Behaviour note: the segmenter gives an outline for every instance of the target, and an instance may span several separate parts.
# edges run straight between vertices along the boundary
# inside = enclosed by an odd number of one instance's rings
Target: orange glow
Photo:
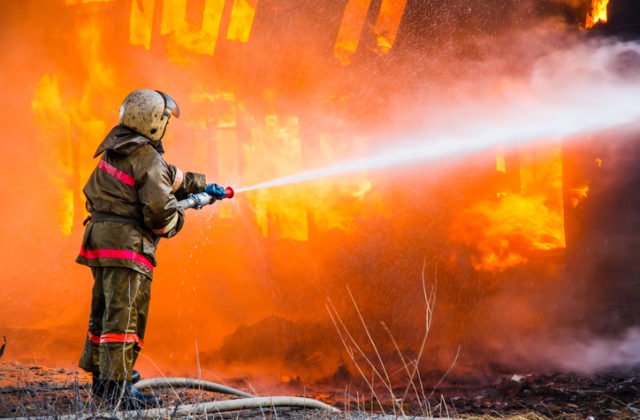
[[[452,240],[476,249],[471,263],[475,269],[483,271],[501,271],[527,263],[534,251],[548,251],[565,248],[565,244],[562,196],[562,157],[559,149],[552,152],[546,151],[541,155],[536,153],[520,155],[520,191],[510,193],[498,192],[497,198],[479,201],[458,214],[451,229]]]
[[[592,28],[595,25],[600,22],[602,23],[606,23],[608,19],[607,7],[610,0],[591,0],[591,5],[586,18],[585,27],[588,29]]]
[[[114,1],[112,0],[65,0],[65,5],[88,4],[91,3],[106,3]]]
[[[460,61],[473,47],[458,55],[434,50],[400,51],[395,59],[379,59],[396,47],[402,16],[410,17],[406,0],[326,2],[327,19],[317,17],[315,2],[290,3],[249,0],[67,0],[47,3],[38,14],[14,1],[2,18],[12,53],[0,55],[7,77],[3,99],[9,103],[5,127],[9,132],[0,157],[6,172],[20,174],[0,207],[4,219],[16,221],[0,232],[6,243],[8,265],[0,292],[0,336],[7,334],[15,359],[50,358],[49,363],[74,365],[85,336],[91,286],[91,271],[73,263],[82,238],[85,210],[82,189],[96,163],[92,153],[117,120],[120,102],[132,89],[149,88],[167,91],[180,105],[182,117],[170,121],[164,142],[166,160],[186,171],[205,173],[209,182],[241,187],[374,154],[416,136],[412,126],[463,128],[459,119],[489,110],[498,114],[504,97],[532,97],[525,72],[513,68],[509,49],[527,50],[506,40],[498,47],[481,45],[471,61]],[[508,278],[521,295],[500,297],[518,302],[517,309],[481,299],[498,299],[491,287],[515,268],[526,271],[534,260],[562,252],[565,245],[561,149],[555,145],[514,150],[505,148],[422,165],[407,165],[241,194],[199,211],[187,211],[184,229],[174,238],[160,241],[146,345],[139,361],[144,376],[193,375],[199,365],[204,378],[261,377],[293,384],[337,377],[345,365],[351,370],[324,304],[331,297],[350,329],[360,324],[345,293],[349,285],[385,356],[397,353],[394,348],[382,349],[389,339],[380,322],[392,326],[401,350],[415,353],[425,309],[415,301],[422,292],[422,265],[441,268],[430,278],[439,284],[437,323],[445,326],[428,339],[436,347],[428,366],[451,366],[448,350],[464,343],[472,363],[481,363],[485,335],[496,327],[470,315],[498,306],[509,307],[505,330],[516,336],[545,325],[542,313],[529,307],[530,282]],[[348,67],[360,47],[369,58]],[[367,22],[367,15],[379,4],[376,22]],[[553,280],[547,276],[534,284],[548,287]],[[441,40],[429,38],[423,43],[431,49]],[[456,108],[454,123],[443,112]],[[18,199],[33,189],[35,200]],[[549,44],[531,36],[535,48]]]
[[[184,59],[184,55],[179,51],[183,49],[198,54],[213,55],[215,51],[224,7],[224,0],[204,0],[201,22],[192,23],[187,18],[187,10],[188,0],[163,0],[161,35],[171,34],[169,46],[171,55],[177,60]]]
[[[70,136],[71,124],[70,118],[66,111],[62,101],[58,79],[53,76],[45,75],[39,82],[32,104],[32,110],[41,124],[43,147],[50,147],[56,154],[54,158],[56,171],[52,171],[49,175],[59,194],[59,205],[56,213],[56,217],[60,231],[65,235],[70,235],[74,224],[74,216],[73,153],[72,140]],[[53,138],[58,144],[52,145],[48,144]]]
[[[506,161],[503,149],[501,147],[496,157],[496,171],[502,173],[506,173]]]
[[[406,0],[383,0],[381,4],[378,18],[374,28],[374,33],[376,37],[376,41],[379,53],[386,54],[391,50],[394,43],[406,5]]]
[[[131,2],[131,9],[129,29],[129,38],[132,45],[138,45],[142,46],[147,50],[149,50],[151,45],[152,29],[155,6],[155,0],[136,0]]]
[[[91,102],[93,96],[112,87],[114,76],[110,67],[103,62],[99,47],[102,37],[101,25],[90,19],[78,27],[78,38],[82,47],[78,59],[79,64],[93,68],[84,87],[83,96],[77,100],[65,100],[62,93],[59,76],[45,74],[39,82],[32,103],[32,110],[39,123],[43,147],[49,148],[53,142],[53,149],[58,155],[50,173],[51,180],[59,187],[62,198],[62,206],[58,213],[60,229],[65,235],[70,235],[76,221],[85,214],[81,190],[84,181],[93,169],[93,162],[84,159],[79,160],[77,154],[92,155],[98,140],[106,130],[106,124],[101,118],[96,117]]]
[[[308,240],[308,220],[306,203],[297,191],[299,187],[276,190],[259,191],[254,204],[258,210],[258,224],[264,236],[303,241]],[[255,134],[260,146],[270,157],[268,165],[271,172],[283,174],[300,171],[303,167],[302,151],[300,139],[298,118],[290,116],[282,117],[275,115],[265,115],[264,129],[258,130]]]
[[[250,36],[256,9],[257,0],[234,0],[230,21],[227,33],[227,39],[234,41],[247,42]]]
[[[570,203],[573,208],[577,207],[579,203],[580,203],[587,198],[589,191],[589,185],[585,185],[580,187],[574,188],[570,190]]]
[[[564,248],[565,244],[563,229],[564,225],[561,215],[545,205],[546,197],[537,196],[507,195],[497,200],[482,202],[463,212],[458,225],[454,225],[452,232],[456,241],[476,248],[477,254],[472,259],[472,264],[475,269],[483,271],[502,271],[528,262],[532,251],[547,251]]]
[[[351,58],[358,48],[365,25],[366,18],[371,4],[371,0],[349,0],[343,15],[339,32],[334,47],[334,55],[342,65],[347,65],[351,62]],[[397,1],[393,0],[383,0],[380,6],[378,17],[373,29],[376,42],[375,48],[376,52],[382,55],[387,54],[393,46],[406,5],[406,0]]]
[[[339,31],[334,48],[334,55],[339,60],[342,65],[346,65],[350,63],[351,57],[357,49],[366,18],[370,3],[370,0],[349,0],[343,15]]]

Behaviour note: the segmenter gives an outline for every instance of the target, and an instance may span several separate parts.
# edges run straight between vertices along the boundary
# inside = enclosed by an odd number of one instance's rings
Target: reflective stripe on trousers
[[[89,326],[89,333],[86,338],[84,350],[80,360],[80,367],[89,372],[99,373],[101,378],[113,380],[130,380],[134,364],[143,344],[149,305],[151,280],[145,275],[134,270],[120,267],[92,267],[94,279]]]

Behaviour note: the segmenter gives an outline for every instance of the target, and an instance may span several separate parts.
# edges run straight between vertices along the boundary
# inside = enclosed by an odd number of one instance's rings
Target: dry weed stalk
[[[382,321],[381,325],[388,336],[400,360],[402,367],[408,378],[401,397],[397,396],[394,391],[391,376],[383,360],[382,356],[350,288],[347,285],[347,291],[354,309],[374,354],[371,358],[349,330],[330,298],[327,299],[326,308],[342,343],[352,363],[367,386],[371,394],[372,401],[370,406],[372,410],[375,403],[383,414],[385,414],[384,403],[376,391],[375,382],[379,381],[388,393],[393,409],[393,415],[407,417],[404,408],[407,398],[412,390],[423,415],[429,417],[433,411],[430,406],[429,399],[451,370],[457,361],[460,348],[453,363],[438,383],[429,396],[425,395],[423,383],[419,373],[420,363],[423,357],[433,318],[433,312],[435,307],[437,278],[437,264],[434,273],[434,286],[431,291],[427,290],[425,270],[426,270],[426,260],[422,267],[421,275],[422,291],[425,303],[424,331],[417,355],[413,360],[404,355],[388,326]],[[437,407],[444,408],[448,418],[449,412],[443,397]],[[356,400],[357,411],[361,411],[359,396]],[[364,372],[368,369],[371,373],[371,378]],[[350,402],[346,400],[345,406],[349,406]]]

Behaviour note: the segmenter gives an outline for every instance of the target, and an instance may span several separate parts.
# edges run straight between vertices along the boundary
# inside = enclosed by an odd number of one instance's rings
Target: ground
[[[471,381],[465,385],[453,383],[442,385],[437,392],[430,394],[429,412],[412,402],[404,406],[406,415],[420,415],[431,414],[438,417],[536,419],[559,418],[563,419],[608,418],[625,419],[640,418],[640,368],[595,375],[560,374],[554,375],[500,375],[493,380]],[[0,362],[0,417],[45,416],[72,414],[92,415],[100,410],[91,399],[88,391],[89,377],[75,370],[59,369],[40,366],[28,366],[9,361]],[[347,408],[343,392],[325,390],[305,395],[337,406],[352,418],[371,418],[371,403],[356,404],[352,401]],[[195,390],[161,390],[161,394],[169,407],[206,401],[228,399],[228,396]],[[279,409],[275,412],[251,411],[225,415],[234,418],[273,418],[345,418],[345,415],[333,416],[316,411],[285,409]],[[385,414],[395,414],[392,404],[382,403]],[[375,403],[373,413],[380,413],[380,407]],[[222,418],[219,414],[209,418]]]

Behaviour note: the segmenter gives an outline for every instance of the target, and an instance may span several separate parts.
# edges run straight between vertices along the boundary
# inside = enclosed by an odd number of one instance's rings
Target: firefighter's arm
[[[147,165],[141,180],[138,184],[138,197],[142,205],[144,224],[156,235],[163,237],[170,238],[180,231],[184,223],[184,211],[178,208],[176,198],[174,194],[172,176],[170,168],[160,159],[153,158]]]
[[[196,194],[204,191],[207,184],[205,175],[193,172],[183,172],[175,166],[167,164],[170,174],[172,189],[177,199],[180,200],[186,198],[190,194]]]

